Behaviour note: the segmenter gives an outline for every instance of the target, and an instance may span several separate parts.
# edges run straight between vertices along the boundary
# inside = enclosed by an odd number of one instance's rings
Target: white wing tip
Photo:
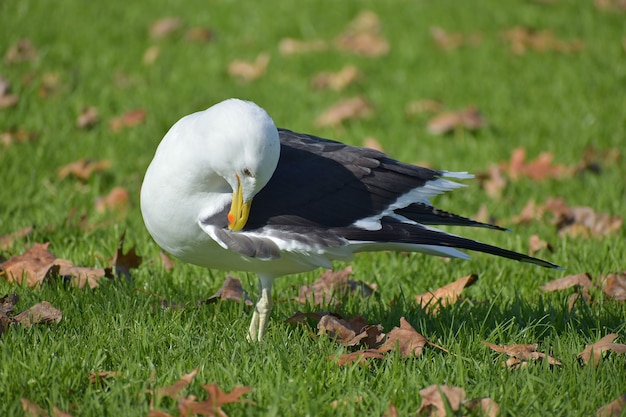
[[[471,179],[475,177],[474,175],[467,172],[455,172],[447,171],[443,170],[445,171],[441,171],[443,177],[455,178],[460,179]]]

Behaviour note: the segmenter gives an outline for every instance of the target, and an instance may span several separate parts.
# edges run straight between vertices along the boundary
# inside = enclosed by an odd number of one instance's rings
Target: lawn
[[[222,406],[228,416],[255,415],[269,416],[390,415],[392,404],[400,415],[414,415],[423,400],[418,391],[436,383],[464,388],[469,399],[490,397],[500,405],[502,415],[592,415],[600,407],[626,394],[626,355],[608,351],[597,366],[581,364],[575,355],[605,335],[617,333],[616,343],[626,343],[626,305],[592,286],[590,301],[579,300],[570,311],[567,301],[575,289],[545,293],[539,287],[554,279],[586,272],[598,283],[600,275],[625,271],[626,226],[591,233],[586,225],[556,226],[549,212],[525,223],[514,220],[531,199],[539,206],[552,198],[562,198],[569,207],[591,207],[590,223],[604,215],[618,222],[625,217],[626,189],[626,31],[624,6],[618,1],[506,1],[288,2],[182,1],[157,4],[111,0],[105,4],[69,0],[55,3],[24,0],[0,2],[0,77],[11,85],[11,92],[0,91],[0,237],[33,226],[27,234],[1,240],[0,261],[23,253],[37,243],[48,243],[53,254],[83,267],[109,267],[123,233],[127,252],[132,246],[143,259],[126,277],[102,278],[94,289],[80,288],[56,276],[34,287],[0,278],[0,295],[18,293],[17,313],[46,300],[64,313],[60,323],[9,327],[0,337],[0,416],[24,415],[23,398],[53,414],[53,406],[75,416],[147,416],[151,409],[150,390],[170,385],[198,367],[198,373],[183,394],[207,398],[202,386],[214,382],[227,392],[239,386],[251,387],[242,402]],[[550,270],[475,253],[472,261],[444,260],[419,254],[391,253],[360,254],[352,261],[352,279],[377,284],[374,296],[348,295],[337,308],[295,302],[300,285],[313,283],[321,271],[280,278],[274,285],[275,304],[267,337],[259,344],[245,341],[252,308],[240,301],[197,304],[217,291],[228,273],[177,263],[168,269],[144,226],[139,209],[139,192],[143,175],[161,138],[178,118],[230,97],[248,98],[266,109],[278,126],[362,146],[370,137],[392,157],[441,169],[483,173],[482,179],[466,181],[468,186],[432,200],[444,210],[474,217],[480,210],[513,233],[454,228],[449,231],[528,254],[530,236],[537,235],[551,246],[535,254],[566,269]],[[317,337],[315,325],[293,326],[284,321],[297,311],[313,312],[330,309],[346,316],[360,315],[389,332],[403,316],[421,334],[448,351],[427,347],[419,357],[404,358],[398,351],[360,365],[339,366],[331,357],[350,351],[326,336]],[[414,298],[471,273],[480,275],[476,284],[464,291],[461,300],[430,315]],[[350,22],[367,9],[379,20],[382,51],[371,41],[358,51],[337,46]],[[487,348],[482,341],[498,344],[538,343],[538,351],[557,358],[561,366],[537,360],[512,371],[500,365],[507,358]],[[428,124],[438,113],[471,107],[478,109],[485,120],[478,129],[458,127],[441,136],[428,131]],[[320,125],[318,117],[337,102],[359,96],[366,101],[369,115]],[[311,80],[322,71],[337,72],[350,64],[361,74],[341,89],[315,88]],[[62,176],[61,168],[82,159],[104,163],[91,174]],[[515,149],[525,149],[528,174],[512,175],[509,160]],[[250,294],[256,298],[256,276],[230,271]],[[237,76],[231,64],[239,60],[252,63],[261,55],[267,67],[250,65],[246,74]],[[151,406],[173,415],[178,415],[177,400],[163,397]],[[98,112],[91,128],[76,126],[82,111],[91,106]],[[542,176],[530,162],[546,151],[553,158]],[[288,54],[279,45],[287,38],[302,41],[299,52]],[[507,183],[490,190],[496,165]],[[93,383],[88,376],[105,370],[118,374]],[[170,27],[154,27],[157,20],[178,17]],[[123,197],[105,199],[116,187]]]

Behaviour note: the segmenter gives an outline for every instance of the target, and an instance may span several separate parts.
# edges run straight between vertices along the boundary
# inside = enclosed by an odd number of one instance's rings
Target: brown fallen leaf
[[[526,204],[521,211],[519,215],[517,215],[512,218],[512,222],[515,224],[527,224],[531,222],[540,218],[542,214],[536,204],[534,199],[530,199]]]
[[[504,353],[511,357],[506,363],[505,366],[512,370],[525,366],[529,361],[538,359],[545,360],[551,365],[561,365],[561,362],[550,356],[536,351],[538,344],[522,344],[502,345],[498,345],[483,341],[482,343],[486,346],[497,352]]]
[[[603,292],[608,296],[618,301],[626,301],[626,271],[621,271],[623,272],[607,274],[599,277],[602,287]]]
[[[388,409],[387,410],[383,415],[383,417],[399,417],[399,413],[398,413],[397,409],[394,404],[390,404]]]
[[[418,295],[416,295],[416,300],[427,312],[435,314],[438,312],[440,307],[444,307],[456,303],[463,289],[472,285],[478,280],[478,275],[472,274],[467,276],[460,278],[454,282],[446,285],[433,291]]]
[[[481,34],[477,32],[472,33],[467,35],[459,32],[449,32],[440,27],[432,26],[429,31],[432,39],[434,40],[438,47],[444,50],[452,50],[462,46],[476,46],[481,42],[482,38]]]
[[[103,380],[112,379],[123,375],[123,373],[122,372],[112,371],[100,371],[98,372],[92,372],[88,377],[89,382],[92,384],[98,384],[102,383]]]
[[[338,356],[332,355],[328,358],[331,360],[337,359],[337,366],[346,366],[358,361],[359,366],[367,366],[367,359],[384,359],[384,355],[383,355],[376,349],[366,349],[364,350],[358,350],[354,352],[343,354]]]
[[[416,331],[404,317],[400,317],[400,327],[394,327],[386,336],[385,343],[376,350],[380,352],[385,352],[397,349],[404,358],[415,356],[415,357],[420,356],[423,351],[424,347],[430,343],[427,339]]]
[[[57,96],[63,91],[64,87],[61,73],[57,72],[45,72],[41,77],[40,85],[38,91],[38,95],[42,98],[46,98],[50,97]]]
[[[151,45],[153,46],[148,47],[145,51],[142,58],[142,61],[144,65],[149,66],[155,63],[158,58],[160,54],[161,50],[160,46],[155,45]]]
[[[214,31],[208,28],[202,27],[193,27],[186,31],[185,36],[185,40],[189,42],[203,42],[207,43],[211,42],[215,39],[215,35]]]
[[[2,109],[14,106],[19,102],[19,95],[11,93],[11,83],[5,77],[0,77],[0,109]]]
[[[508,42],[511,52],[517,55],[524,55],[528,50],[532,50],[540,52],[549,52],[572,53],[577,52],[585,48],[582,40],[576,39],[569,41],[564,41],[557,38],[551,30],[536,30],[520,26],[517,26],[502,32],[502,38]]]
[[[81,180],[86,181],[90,178],[93,173],[103,171],[107,169],[113,164],[108,160],[81,159],[79,160],[61,167],[57,172],[58,178],[63,179],[71,175],[72,176]]]
[[[615,400],[597,409],[595,415],[597,417],[616,417],[624,415],[624,410],[626,410],[626,394],[624,394]]]
[[[363,77],[363,74],[353,65],[346,65],[340,70],[336,72],[324,71],[326,72],[321,72],[314,76],[311,82],[312,88],[320,90],[323,89],[329,89],[335,91],[341,91],[351,84]]]
[[[553,253],[554,249],[548,242],[541,239],[537,234],[532,234],[529,239],[529,250],[528,248],[529,255],[533,256],[540,251],[546,250]]]
[[[550,178],[561,178],[573,175],[575,169],[556,164],[553,164],[553,152],[543,152],[533,161],[526,162],[526,150],[520,147],[513,150],[510,160],[504,167],[509,177],[514,180],[524,177],[530,178],[531,180],[538,181],[544,180]]]
[[[9,282],[16,282],[20,285],[25,278],[27,286],[32,287],[42,282],[49,273],[57,258],[48,249],[49,243],[41,244],[36,242],[32,247],[22,254],[13,257],[0,264],[0,276],[5,275]]]
[[[109,122],[109,126],[110,130],[114,133],[118,133],[124,128],[133,127],[141,124],[145,122],[147,115],[146,109],[139,108],[127,112],[119,116],[112,118]]]
[[[371,11],[366,10],[359,13],[354,20],[349,23],[346,28],[335,40],[335,46],[340,50],[368,57],[379,57],[385,55],[389,52],[390,48],[389,42],[381,35],[381,28],[380,21],[377,14]]]
[[[419,391],[419,392],[422,397],[422,402],[416,414],[427,412],[432,416],[444,417],[448,416],[446,403],[452,411],[458,411],[465,400],[466,394],[462,388],[443,385],[432,385]]]
[[[23,238],[29,235],[33,230],[33,226],[28,226],[8,234],[0,236],[0,251],[7,251],[12,247],[16,240]]]
[[[149,28],[149,34],[152,39],[157,40],[166,38],[171,36],[176,33],[182,28],[183,24],[183,20],[178,17],[166,17],[157,20],[152,23]]]
[[[622,12],[626,11],[626,0],[594,0],[594,4],[596,8],[603,11],[614,12]]]
[[[4,58],[5,63],[9,65],[16,64],[33,61],[38,58],[38,52],[29,39],[20,39],[14,44],[10,46],[5,55]]]
[[[143,261],[142,257],[138,255],[134,246],[126,252],[124,252],[123,247],[125,239],[125,231],[120,238],[118,244],[116,251],[112,260],[110,269],[114,271],[116,276],[123,276],[130,279],[130,270],[138,268]]]
[[[560,235],[568,235],[574,237],[597,237],[609,235],[617,232],[622,228],[624,218],[596,212],[593,208],[584,206],[578,206],[572,207],[568,206],[562,198],[550,198],[539,208],[544,212],[551,212],[553,215],[553,223],[555,223]]]
[[[496,164],[491,164],[486,172],[482,172],[477,174],[477,179],[479,180],[482,187],[486,192],[488,196],[494,199],[499,199],[508,182],[499,166]]]
[[[43,301],[20,313],[14,316],[13,319],[15,322],[19,323],[25,327],[29,327],[35,324],[46,324],[59,323],[62,318],[62,312],[54,307],[53,305],[46,301]]]
[[[22,408],[26,416],[31,417],[49,417],[49,414],[42,408],[37,404],[25,398],[20,399],[22,406]]]
[[[613,342],[619,335],[612,333],[605,336],[598,341],[592,344],[586,345],[585,349],[576,356],[586,365],[591,361],[594,366],[597,366],[602,358],[603,352],[608,351],[612,351],[616,353],[626,353],[626,344],[618,344]]]
[[[327,42],[323,40],[319,39],[313,40],[299,40],[291,38],[284,38],[279,43],[279,52],[283,55],[290,55],[304,53],[319,52],[326,51],[329,47]]]
[[[19,300],[19,295],[15,293],[7,294],[0,298],[0,313],[9,314],[13,313],[15,306]]]
[[[327,109],[316,119],[315,123],[317,127],[336,127],[340,125],[345,121],[350,120],[362,119],[371,116],[373,112],[373,106],[363,97],[359,96],[353,98],[341,100]]]
[[[540,287],[539,287],[542,291],[547,292],[556,291],[578,286],[585,289],[589,289],[591,286],[591,278],[590,274],[586,273],[580,273],[582,274],[569,275],[565,277],[551,281]]]
[[[34,141],[38,136],[38,134],[20,129],[21,130],[8,131],[0,133],[0,144],[4,145],[4,147],[8,147],[15,143],[22,143]]]
[[[181,378],[171,385],[146,391],[152,395],[151,404],[151,408],[154,408],[155,399],[165,397],[169,397],[176,400],[181,397],[181,391],[189,385],[197,374],[200,368],[196,368],[188,374],[184,374]]]
[[[339,343],[347,347],[355,347],[359,346],[370,347],[374,347],[380,344],[385,335],[382,332],[382,326],[378,325],[371,325],[367,324],[364,318],[359,316],[343,319],[330,315],[325,315],[320,320],[318,324],[318,335],[328,334],[330,338],[334,339]]]
[[[267,53],[260,53],[254,61],[235,60],[230,63],[228,67],[228,73],[231,77],[236,78],[242,81],[247,82],[255,80],[264,75],[269,64],[270,60],[270,55]]]
[[[92,106],[84,107],[81,111],[76,121],[76,127],[82,129],[91,129],[99,123],[99,115],[97,109]]]
[[[241,302],[243,300],[246,305],[251,306],[255,304],[248,296],[246,292],[243,288],[240,280],[229,275],[228,274],[223,284],[217,292],[204,301],[201,301],[197,304],[209,304],[217,302],[217,300],[229,300],[237,302]]]
[[[130,200],[129,192],[124,187],[114,187],[106,196],[98,197],[95,202],[95,208],[98,213],[113,212],[121,216],[125,215],[128,211]]]
[[[332,315],[338,318],[342,318],[339,315],[327,312],[306,312],[308,313],[298,311],[284,321],[289,324],[296,325],[306,323],[309,319],[317,323],[321,320],[321,318],[327,315]]]
[[[478,415],[489,417],[496,417],[500,415],[500,407],[497,402],[490,398],[486,397],[487,398],[473,399],[467,401],[463,404],[468,411],[473,412]]]
[[[255,404],[251,401],[239,398],[250,391],[250,387],[236,387],[229,393],[223,392],[216,382],[211,384],[203,385],[203,389],[208,393],[207,399],[201,402],[197,402],[195,396],[191,396],[180,400],[178,406],[181,416],[186,416],[199,414],[200,415],[209,417],[216,416],[225,417],[227,416],[221,407],[228,404],[245,402]]]
[[[299,296],[293,299],[303,304],[311,302],[315,305],[321,305],[328,304],[337,305],[341,304],[340,298],[352,293],[358,293],[363,296],[369,296],[376,290],[375,285],[349,279],[352,273],[352,267],[348,266],[342,270],[334,272],[331,270],[327,270],[315,281],[311,284],[301,286],[299,292]]]
[[[488,124],[479,111],[474,107],[471,106],[464,109],[450,112],[442,112],[428,121],[427,129],[431,134],[438,135],[444,134],[452,132],[465,130],[474,131],[484,127]]]

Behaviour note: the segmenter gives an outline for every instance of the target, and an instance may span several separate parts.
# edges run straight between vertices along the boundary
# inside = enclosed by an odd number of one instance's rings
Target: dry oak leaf
[[[374,347],[380,344],[384,337],[381,325],[371,325],[367,324],[364,318],[359,316],[343,319],[330,315],[325,315],[321,317],[317,326],[318,330],[318,335],[327,334],[345,347],[355,347],[359,346]]]
[[[457,131],[465,130],[474,131],[486,126],[487,124],[485,119],[475,107],[470,106],[464,109],[450,112],[444,112],[439,114],[428,121],[427,130],[432,134],[439,135]]]
[[[152,395],[151,403],[154,403],[155,398],[169,397],[173,399],[179,399],[182,390],[189,385],[197,374],[200,368],[196,368],[188,374],[184,374],[179,380],[177,380],[174,384],[167,386],[146,391]]]
[[[109,168],[112,164],[110,160],[79,159],[79,160],[61,167],[57,172],[57,174],[60,179],[64,179],[70,175],[81,180],[86,181],[90,178],[93,173],[103,171]]]
[[[83,108],[77,118],[76,123],[76,127],[82,129],[90,129],[99,123],[99,116],[98,112],[96,108],[92,106],[88,106]]]
[[[367,349],[363,350],[357,350],[357,351],[340,355],[337,359],[337,366],[346,366],[358,361],[359,366],[365,366],[368,364],[367,359],[384,359],[384,355],[381,354],[378,349]],[[331,360],[335,359],[336,355],[332,355],[328,358]]]
[[[59,323],[62,318],[62,312],[46,301],[38,303],[26,310],[14,316],[13,319],[15,322],[19,323],[25,327],[29,327],[35,324],[46,324]]]
[[[15,241],[22,238],[28,236],[32,232],[33,228],[32,226],[28,226],[8,234],[0,236],[0,250],[5,251],[12,247]]]
[[[586,273],[579,274],[569,275],[565,277],[551,281],[540,287],[539,287],[542,291],[547,292],[556,291],[578,286],[584,289],[589,289],[592,283],[590,274]]]
[[[364,56],[371,57],[379,57],[387,54],[390,49],[389,43],[381,34],[380,22],[377,14],[371,11],[362,11],[349,23],[347,27],[335,40],[335,44],[338,49]]]
[[[228,417],[221,407],[227,404],[245,402],[255,404],[251,401],[239,398],[250,391],[250,387],[236,387],[229,393],[224,393],[216,383],[211,384],[203,385],[203,389],[208,393],[208,398],[201,402],[197,402],[195,396],[190,396],[179,400],[178,406],[181,416],[198,415],[209,417],[217,416],[224,417]]]
[[[600,281],[602,285],[603,292],[608,296],[618,301],[626,301],[626,270],[618,273],[613,273],[601,276]]]
[[[470,411],[476,410],[481,412],[478,414],[487,417],[496,417],[500,415],[500,407],[497,402],[490,398],[486,397],[487,398],[474,399],[466,401],[463,405]]]
[[[588,364],[592,360],[592,365],[597,366],[601,359],[604,351],[612,351],[616,353],[626,353],[626,344],[618,344],[613,342],[619,335],[612,333],[605,336],[598,341],[592,344],[586,345],[585,349],[581,353],[577,355],[577,358],[581,359],[584,364]]]
[[[15,64],[25,62],[34,61],[38,56],[38,52],[29,39],[20,39],[8,49],[4,57],[5,63],[8,64]]]
[[[251,306],[255,303],[248,297],[246,292],[243,288],[240,280],[229,275],[228,274],[223,284],[217,292],[204,301],[199,302],[199,304],[208,304],[216,302],[218,299],[223,300],[229,300],[239,302],[243,300],[246,305]]]
[[[127,112],[119,116],[110,119],[109,124],[109,129],[114,133],[120,132],[123,128],[132,127],[139,125],[145,122],[147,115],[146,109],[139,108]]]
[[[176,17],[166,17],[155,21],[150,25],[149,32],[150,37],[155,40],[162,39],[170,36],[176,33],[183,25],[183,19]]]
[[[311,82],[311,86],[315,89],[329,89],[335,91],[342,91],[349,85],[362,78],[363,76],[361,72],[353,65],[348,65],[336,72],[325,71],[314,76]]]
[[[342,270],[335,272],[328,270],[324,271],[316,281],[309,285],[304,285],[300,287],[299,294],[295,301],[305,304],[312,301],[314,305],[332,304],[337,305],[341,304],[340,298],[351,293],[357,292],[364,296],[368,296],[377,290],[375,285],[349,279],[352,272],[352,267],[348,266]]]
[[[452,50],[465,45],[473,46],[477,45],[481,42],[482,38],[480,33],[475,32],[468,35],[458,32],[448,32],[440,27],[432,26],[429,31],[431,36],[439,48],[446,50]]]
[[[462,388],[443,385],[432,385],[430,386],[419,391],[419,392],[422,397],[422,402],[416,414],[427,412],[432,416],[444,417],[448,415],[446,403],[452,411],[458,411],[465,400],[466,394]]]
[[[230,63],[228,67],[228,73],[230,76],[246,82],[255,80],[263,76],[270,62],[270,55],[267,53],[260,53],[254,61],[235,60]]]
[[[114,271],[117,276],[121,275],[130,278],[130,269],[135,269],[139,267],[143,261],[142,257],[138,255],[134,246],[126,252],[124,252],[123,247],[125,239],[125,231],[120,238],[116,251],[112,260],[110,270]]]
[[[540,181],[549,178],[559,178],[571,176],[575,170],[561,165],[556,165],[552,163],[553,157],[553,152],[543,152],[533,161],[526,162],[526,150],[520,147],[513,150],[509,161],[505,168],[510,178],[515,180],[521,177],[527,177],[535,181]]]
[[[128,191],[122,187],[114,187],[107,195],[96,199],[95,206],[96,211],[100,213],[113,212],[123,215],[127,213],[130,202],[130,196]]]
[[[24,279],[30,288],[42,282],[46,276],[48,276],[51,269],[57,259],[55,255],[48,251],[49,243],[42,244],[36,242],[32,247],[22,254],[13,257],[0,264],[0,275],[5,275],[9,282],[16,282],[21,284]]]
[[[503,32],[502,36],[509,44],[511,50],[514,54],[519,55],[525,54],[527,50],[534,50],[540,52],[546,52],[551,51],[565,53],[571,53],[580,51],[584,48],[584,44],[581,40],[577,39],[568,42],[559,39],[549,30],[535,30],[521,26],[517,26]]]
[[[92,384],[97,384],[102,382],[103,380],[110,379],[121,376],[124,374],[122,372],[112,371],[100,371],[98,372],[92,372],[88,377],[89,382]]]
[[[360,96],[359,96],[339,101],[327,109],[316,119],[315,123],[317,127],[337,127],[347,120],[353,120],[366,118],[372,115],[373,111],[372,105],[364,98]]]
[[[0,143],[6,147],[10,146],[14,143],[23,143],[32,141],[37,138],[38,134],[21,129],[17,129],[19,130],[8,131],[0,133]]]
[[[416,295],[416,300],[427,312],[435,314],[438,312],[440,307],[444,307],[456,303],[463,289],[469,287],[477,281],[479,275],[471,274],[460,278],[454,282],[446,285],[433,291],[418,295]]]
[[[597,409],[595,415],[597,417],[615,417],[622,416],[626,407],[626,394],[624,394],[615,400]]]
[[[503,172],[497,164],[491,164],[486,172],[478,174],[477,177],[481,185],[486,192],[489,197],[496,199],[500,198],[503,190],[504,190],[507,184],[507,180],[503,174]]]
[[[568,235],[574,237],[580,236],[587,237],[594,237],[605,236],[619,231],[623,224],[623,218],[602,213],[598,213],[590,207],[582,206],[568,207],[563,198],[549,198],[539,209],[540,212],[551,212],[560,235]]]
[[[538,359],[547,360],[550,365],[561,365],[561,362],[550,356],[536,351],[538,344],[524,344],[502,345],[498,345],[483,341],[482,343],[496,352],[505,353],[510,357],[504,365],[512,370],[521,367],[526,366],[529,361]]]
[[[25,398],[20,399],[22,406],[22,408],[26,416],[31,417],[49,417],[49,414],[42,408],[37,404]]]
[[[283,55],[290,55],[302,53],[319,52],[324,51],[328,49],[328,44],[326,41],[318,39],[316,40],[307,40],[309,41],[295,39],[291,38],[283,38],[279,43],[279,52]]]
[[[416,331],[404,317],[400,317],[400,327],[394,327],[387,335],[384,344],[376,350],[380,352],[385,352],[393,350],[397,348],[400,352],[401,356],[405,358],[415,356],[415,357],[420,356],[423,351],[424,347],[430,343],[427,339]]]

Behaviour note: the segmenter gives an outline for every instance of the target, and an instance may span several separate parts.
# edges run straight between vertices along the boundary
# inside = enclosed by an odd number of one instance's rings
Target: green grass
[[[556,252],[541,255],[568,269],[556,272],[477,254],[472,262],[447,262],[419,255],[362,254],[353,263],[356,278],[379,284],[380,296],[369,299],[349,298],[340,309],[344,314],[360,314],[389,331],[404,315],[419,332],[450,351],[449,355],[429,348],[421,358],[403,359],[395,355],[366,367],[339,368],[326,357],[344,351],[326,338],[311,339],[308,328],[293,328],[282,321],[303,307],[292,301],[300,284],[316,279],[317,272],[277,280],[274,293],[276,303],[267,337],[260,345],[245,341],[251,309],[235,303],[195,306],[218,289],[226,273],[179,264],[168,273],[158,263],[158,249],[143,226],[138,206],[138,194],[143,174],[163,133],[180,117],[231,96],[251,99],[267,109],[278,125],[358,144],[367,136],[374,136],[391,156],[408,161],[427,161],[434,167],[475,172],[508,157],[513,149],[523,145],[532,159],[543,151],[554,151],[557,164],[578,164],[586,147],[623,149],[626,142],[626,58],[622,43],[626,33],[623,13],[600,11],[591,2],[445,1],[261,3],[182,1],[147,6],[139,2],[109,1],[106,5],[68,0],[58,3],[24,0],[0,2],[0,53],[22,38],[31,39],[39,54],[34,62],[0,66],[0,75],[10,80],[20,100],[16,107],[0,110],[0,132],[21,128],[37,134],[37,140],[0,148],[0,235],[34,224],[37,230],[2,254],[8,259],[36,242],[48,242],[55,255],[85,266],[106,266],[123,231],[146,260],[129,282],[119,278],[90,291],[54,284],[32,289],[0,281],[0,295],[16,291],[21,296],[18,311],[45,299],[64,311],[59,325],[13,328],[0,339],[0,416],[22,415],[21,396],[50,409],[53,404],[78,416],[145,416],[148,412],[147,388],[171,384],[184,373],[201,368],[187,392],[202,396],[201,385],[215,381],[227,392],[238,384],[253,387],[247,398],[257,403],[226,405],[228,415],[382,415],[392,402],[402,415],[412,415],[420,404],[419,390],[434,383],[462,386],[470,398],[491,397],[501,405],[504,415],[587,415],[626,392],[625,355],[609,354],[598,368],[579,365],[575,357],[586,345],[613,331],[626,340],[626,307],[594,292],[596,303],[567,312],[567,294],[541,294],[538,286],[569,273],[589,272],[593,275],[624,270],[625,228],[610,237],[592,239],[559,237],[548,221],[515,227],[514,233],[453,230],[495,244],[526,252],[529,235],[536,233],[553,244]],[[525,180],[510,183],[500,200],[492,200],[475,184],[434,201],[444,209],[472,216],[484,202],[493,215],[506,222],[532,198],[541,203],[550,196],[562,196],[570,205],[588,205],[600,212],[624,216],[626,173],[623,162],[607,166],[601,173],[540,182]],[[281,57],[277,44],[284,37],[332,40],[362,8],[377,12],[392,51],[383,58],[365,58],[337,51]],[[426,117],[405,117],[404,108],[408,102],[428,98],[442,100],[451,110],[474,103],[490,121],[486,130],[461,136],[437,137],[425,133]],[[561,40],[583,39],[585,50],[572,54],[529,52],[521,57],[511,54],[500,33],[518,24],[553,31]],[[466,292],[467,300],[429,318],[413,301],[413,295],[441,286],[467,273],[479,273],[480,281]],[[495,343],[540,343],[539,350],[556,356],[564,365],[552,369],[540,362],[510,373],[499,366],[502,358],[482,346],[483,339]],[[348,122],[343,128],[315,128],[315,118],[336,100],[363,94],[377,109],[370,119]],[[187,43],[181,36],[154,42],[148,35],[149,24],[164,16],[181,16],[187,27],[204,26],[216,32],[214,43]],[[308,80],[319,71],[339,69],[349,63],[356,65],[366,77],[343,92],[312,91]],[[272,56],[266,75],[254,82],[242,83],[229,78],[226,67],[234,59],[252,59],[263,50]],[[478,46],[443,52],[434,45],[428,29],[435,24],[450,31],[481,32],[483,40]],[[81,158],[110,159],[114,166],[84,183],[57,177],[57,168]],[[122,220],[94,211],[94,200],[116,186],[126,187],[131,195],[131,210]],[[146,123],[111,134],[107,120],[135,108],[146,108]],[[97,106],[102,122],[91,131],[77,130],[74,122],[82,106]],[[43,99],[38,92],[45,73],[59,73],[59,92]],[[123,373],[101,386],[88,383],[88,374],[106,369]],[[152,66],[141,63],[146,48],[158,43],[162,53]],[[158,309],[159,297],[184,304],[182,311]],[[90,225],[105,225],[86,229],[69,219],[85,214]],[[236,274],[255,295],[255,276]],[[176,403],[163,400],[159,407],[174,414]],[[121,72],[131,81],[124,87],[115,83]]]

